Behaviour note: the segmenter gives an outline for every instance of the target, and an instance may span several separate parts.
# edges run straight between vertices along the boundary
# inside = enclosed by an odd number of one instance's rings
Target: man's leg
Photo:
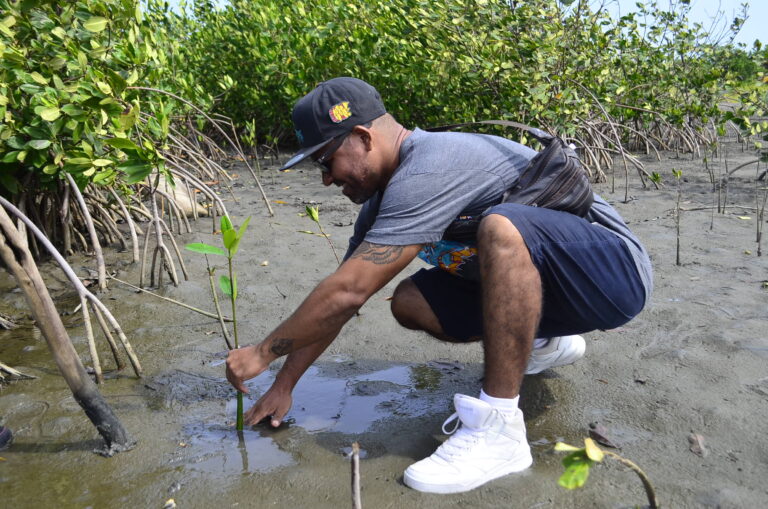
[[[482,284],[485,372],[484,386],[479,399],[459,394],[454,397],[456,412],[446,422],[458,420],[452,436],[442,444],[434,454],[410,466],[404,474],[404,482],[412,488],[425,492],[450,493],[467,491],[499,477],[528,468],[532,461],[522,412],[517,407],[519,391],[541,312],[542,292],[539,275],[520,233],[510,220],[502,216],[491,215],[483,219],[478,236],[478,247]]]
[[[417,285],[412,278],[403,279],[396,288],[391,303],[391,311],[398,323],[407,329],[423,331],[440,340],[459,343],[482,341],[482,309],[473,310],[473,303],[481,301],[482,297],[479,284],[470,290],[466,282],[437,269],[433,271],[424,271],[414,276],[420,281]],[[525,374],[535,374],[550,368],[572,364],[584,356],[586,346],[584,339],[576,334],[549,338],[538,337],[534,341],[532,353],[528,360]],[[441,320],[446,320],[449,328],[456,325],[456,320],[447,320],[456,316],[461,317],[462,330],[446,329]],[[435,294],[448,298],[440,302],[434,302]],[[452,306],[445,306],[447,301]]]
[[[438,318],[430,304],[413,281],[409,277],[399,283],[395,290],[391,303],[391,312],[400,325],[408,329],[423,331],[440,340],[451,342],[464,342],[481,340],[480,336],[464,339],[459,339],[446,334]]]
[[[478,246],[482,283],[485,366],[484,390],[487,395],[498,398],[513,398],[518,396],[527,362],[530,355],[541,312],[542,300],[541,279],[520,233],[507,217],[491,214],[483,219],[478,234]]]

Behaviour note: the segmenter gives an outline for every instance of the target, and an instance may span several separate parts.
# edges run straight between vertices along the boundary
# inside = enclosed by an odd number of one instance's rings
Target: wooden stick
[[[351,469],[351,477],[352,499],[352,505],[353,509],[362,509],[360,489],[359,453],[360,450],[357,442],[352,442]]]

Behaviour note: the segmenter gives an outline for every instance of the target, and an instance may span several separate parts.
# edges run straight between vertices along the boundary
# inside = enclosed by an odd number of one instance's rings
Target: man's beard
[[[354,204],[363,204],[376,193],[377,189],[367,189],[369,182],[369,177],[372,173],[369,168],[365,168],[364,171],[360,172],[363,176],[359,182],[347,183],[342,187],[345,188],[352,193],[350,194],[345,194]]]

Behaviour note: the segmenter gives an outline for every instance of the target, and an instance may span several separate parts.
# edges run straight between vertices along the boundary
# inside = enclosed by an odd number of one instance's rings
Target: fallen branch
[[[210,318],[219,319],[219,315],[208,312],[182,302],[162,296],[148,290],[139,287],[108,274],[109,278],[129,287],[137,291],[151,295],[157,298],[177,305],[198,313]],[[232,322],[232,319],[227,317],[222,316],[222,319],[226,322]]]
[[[4,380],[5,378],[1,372],[4,372],[11,376],[15,378],[22,379],[34,379],[37,377],[30,375],[24,374],[19,371],[12,368],[1,362],[0,363],[0,380]]]

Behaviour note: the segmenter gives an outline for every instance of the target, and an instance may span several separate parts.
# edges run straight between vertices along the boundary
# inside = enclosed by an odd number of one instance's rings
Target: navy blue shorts
[[[611,329],[626,323],[641,311],[645,302],[644,288],[631,254],[622,240],[609,230],[570,213],[510,203],[494,206],[488,213],[499,214],[508,218],[520,232],[529,250],[533,262],[540,274],[543,289],[543,304],[540,323],[536,337],[551,337],[581,333],[599,329]],[[465,341],[483,334],[481,293],[480,283],[455,276],[438,268],[420,270],[411,277],[437,316],[445,333],[456,340]],[[515,313],[515,303],[509,303],[509,313]]]

